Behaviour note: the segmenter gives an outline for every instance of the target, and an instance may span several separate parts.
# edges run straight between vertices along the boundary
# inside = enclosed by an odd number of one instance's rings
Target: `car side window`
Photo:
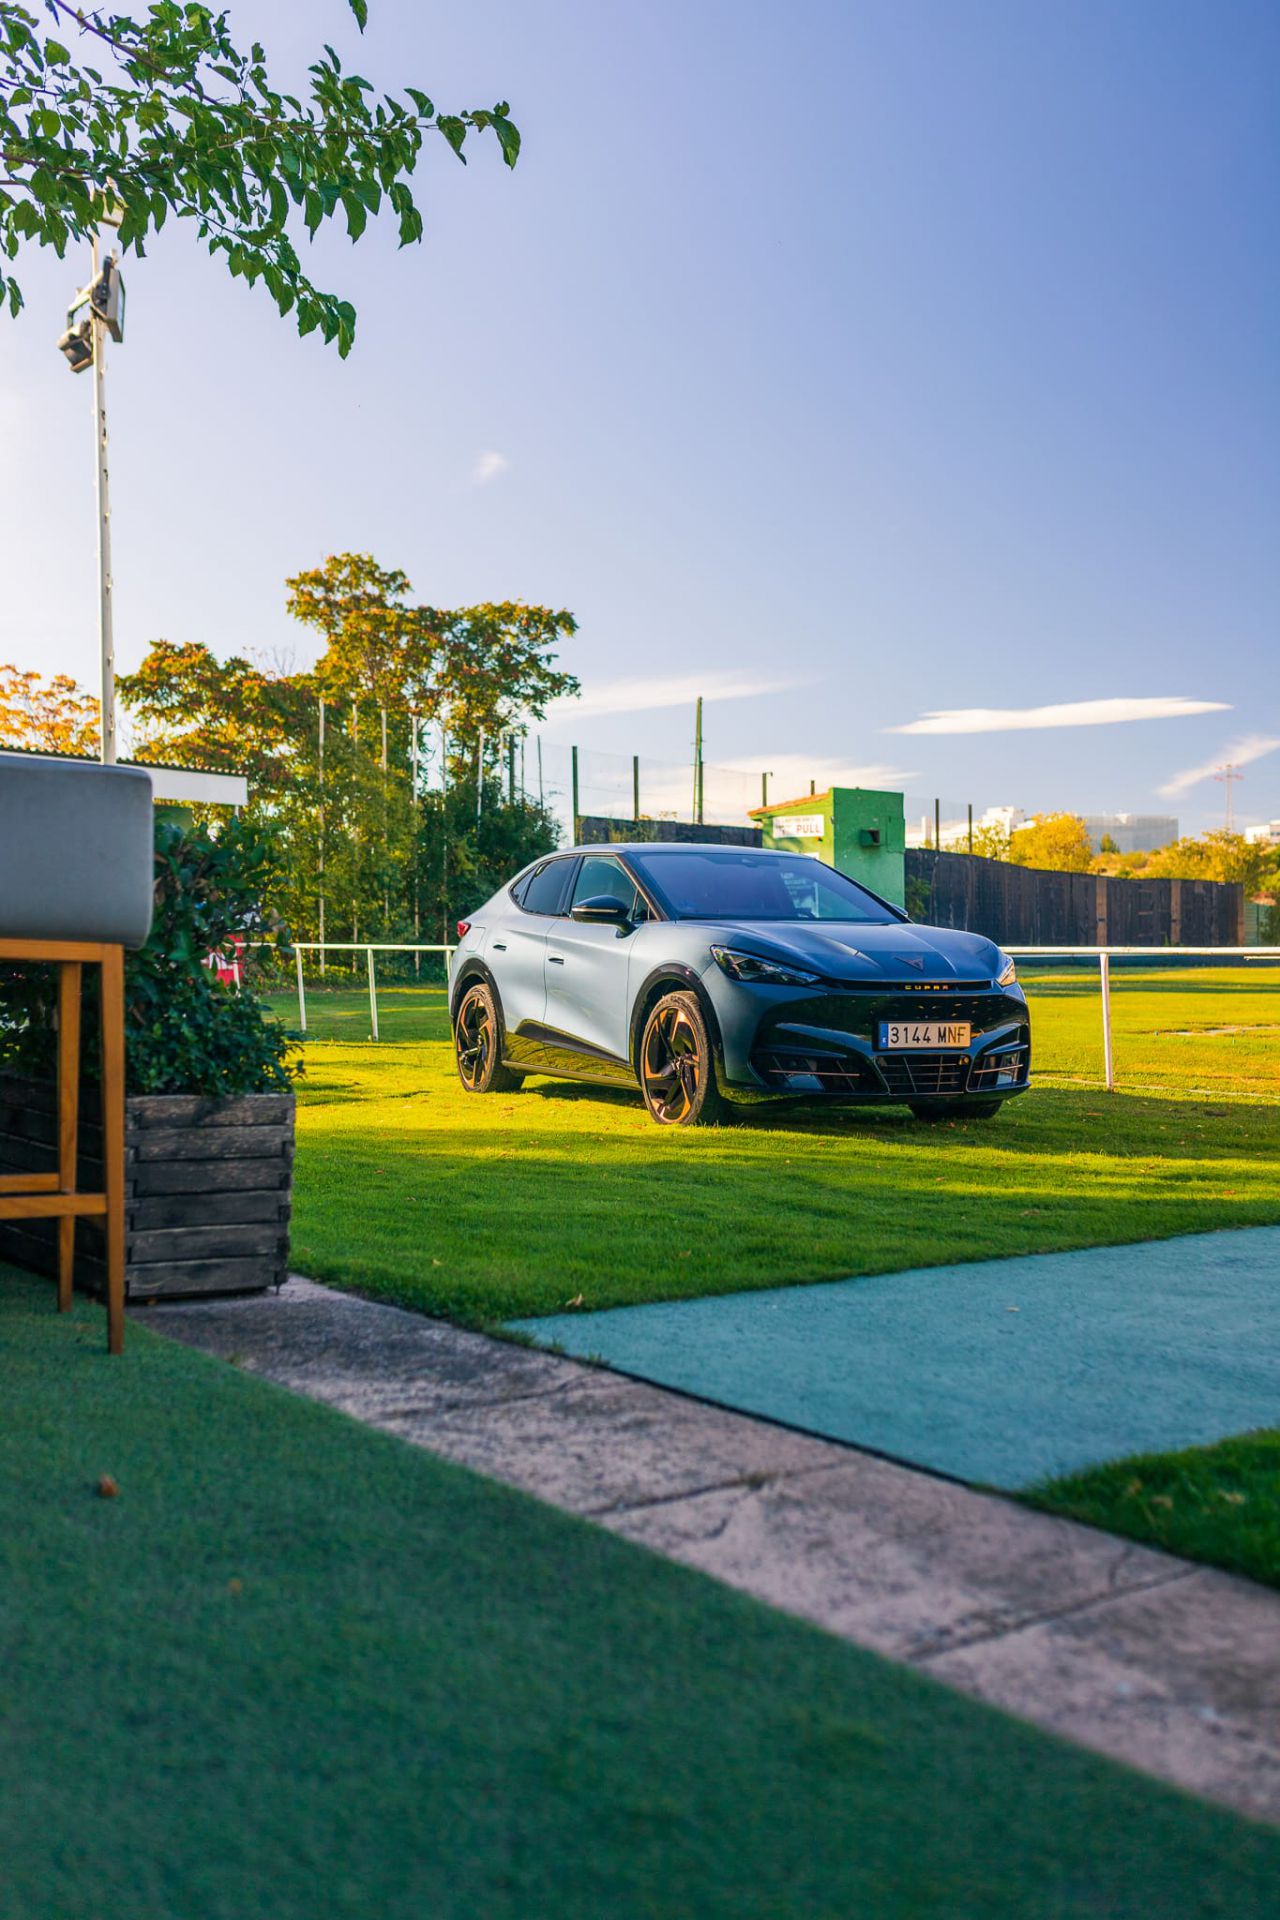
[[[569,861],[561,857],[547,861],[533,871],[522,884],[515,896],[518,904],[524,911],[535,914],[554,915],[559,909],[567,875]]]
[[[611,897],[623,901],[627,906],[629,917],[635,924],[648,919],[648,908],[635,883],[617,861],[605,856],[585,855],[583,859],[573,891],[571,906],[592,898]]]

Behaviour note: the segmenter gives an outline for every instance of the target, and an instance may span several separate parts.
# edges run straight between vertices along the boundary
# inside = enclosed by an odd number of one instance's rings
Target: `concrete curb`
[[[1247,1814],[1280,1822],[1280,1594],[827,1440],[819,1439],[557,1356],[502,1342],[294,1277],[281,1293],[144,1308],[142,1323],[451,1460],[504,1481],[1038,1725]]]

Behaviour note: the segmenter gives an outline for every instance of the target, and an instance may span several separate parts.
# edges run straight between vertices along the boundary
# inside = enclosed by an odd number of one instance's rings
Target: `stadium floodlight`
[[[75,317],[76,308],[69,309],[67,329],[58,340],[59,350],[64,354],[72,371],[78,373],[89,370],[93,364],[93,322],[87,318],[77,323]]]

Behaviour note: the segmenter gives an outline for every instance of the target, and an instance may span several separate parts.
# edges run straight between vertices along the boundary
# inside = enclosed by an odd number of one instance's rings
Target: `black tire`
[[[501,1017],[495,993],[485,981],[476,981],[466,989],[459,1003],[454,1026],[455,1059],[460,1080],[465,1090],[474,1093],[500,1093],[513,1091],[521,1085],[521,1076],[503,1064],[501,1058]]]
[[[908,1103],[915,1118],[929,1123],[955,1119],[989,1119],[997,1114],[1004,1103],[1000,1099],[982,1098],[954,1098],[946,1099],[913,1101]]]
[[[716,1082],[711,1035],[699,1001],[692,991],[668,991],[652,1008],[646,1020],[639,1049],[638,1066],[641,1089],[650,1115],[658,1124],[688,1126],[724,1124],[734,1116]]]

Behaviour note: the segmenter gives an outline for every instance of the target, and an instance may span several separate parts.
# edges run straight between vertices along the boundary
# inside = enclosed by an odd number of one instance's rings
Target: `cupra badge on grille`
[[[894,955],[893,958],[920,971],[924,970],[925,962],[923,958],[913,955]]]

